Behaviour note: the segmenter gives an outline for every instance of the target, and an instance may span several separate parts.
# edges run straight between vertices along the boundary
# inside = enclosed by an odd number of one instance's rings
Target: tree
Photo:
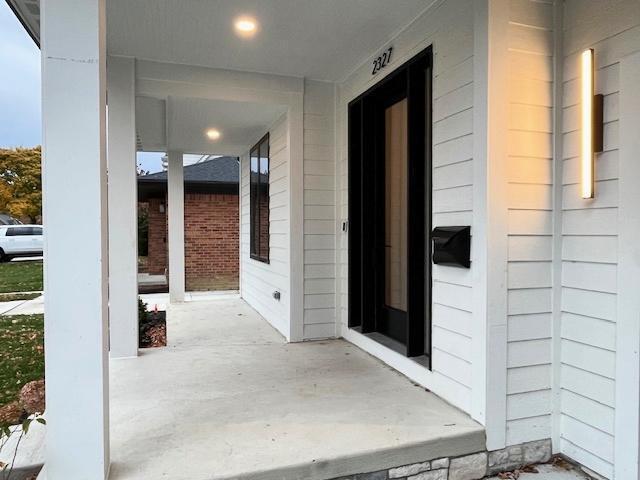
[[[41,215],[42,207],[41,153],[41,146],[31,148],[0,149],[0,212],[5,212],[17,218],[28,218],[34,224]]]

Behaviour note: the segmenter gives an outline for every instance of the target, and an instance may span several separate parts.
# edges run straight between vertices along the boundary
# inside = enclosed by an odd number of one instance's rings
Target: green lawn
[[[26,292],[39,291],[43,290],[43,266],[41,261],[18,262],[0,263],[0,293],[19,292]]]
[[[17,399],[20,388],[26,383],[44,378],[44,345],[43,340],[44,319],[43,315],[17,315],[15,316],[0,316],[0,407]]]

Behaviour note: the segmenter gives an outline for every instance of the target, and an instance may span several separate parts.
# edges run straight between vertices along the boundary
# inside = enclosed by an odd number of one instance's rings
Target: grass
[[[41,261],[28,261],[26,262],[16,262],[0,263],[0,293],[26,292],[43,291],[43,265]]]
[[[0,316],[0,407],[17,400],[19,391],[23,385],[31,381],[44,378],[44,315],[33,315]]]

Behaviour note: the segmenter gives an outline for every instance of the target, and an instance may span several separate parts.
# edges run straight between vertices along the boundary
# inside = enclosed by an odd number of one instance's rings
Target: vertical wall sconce
[[[594,95],[594,49],[586,49],[581,56],[581,150],[580,154],[581,170],[581,196],[585,199],[594,198],[595,172],[595,153],[603,151],[603,95]]]

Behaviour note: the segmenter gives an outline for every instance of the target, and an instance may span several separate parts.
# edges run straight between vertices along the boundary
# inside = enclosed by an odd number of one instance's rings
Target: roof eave
[[[38,48],[40,48],[40,43],[39,32],[35,32],[31,27],[24,17],[20,11],[16,6],[12,0],[5,0],[7,4],[21,24]]]

